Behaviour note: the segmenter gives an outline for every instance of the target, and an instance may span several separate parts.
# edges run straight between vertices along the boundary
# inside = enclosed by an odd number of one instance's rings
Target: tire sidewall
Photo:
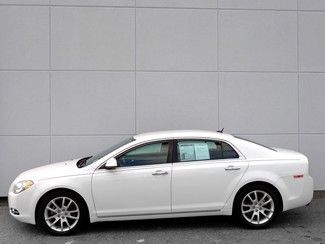
[[[272,223],[277,216],[280,211],[280,200],[278,195],[272,188],[262,185],[252,185],[247,187],[240,191],[236,197],[235,201],[234,210],[234,214],[240,221],[243,224],[247,227],[252,228],[258,229],[267,227],[268,226]],[[266,223],[257,225],[253,224],[246,220],[241,211],[241,204],[245,196],[250,192],[255,191],[255,190],[259,190],[263,191],[267,193],[272,197],[274,204],[274,212],[271,218]]]
[[[86,210],[82,200],[78,195],[68,191],[55,191],[55,192],[47,194],[42,198],[37,210],[36,209],[37,212],[36,225],[41,229],[53,235],[59,235],[57,236],[66,235],[70,235],[76,233],[83,225],[86,221]],[[54,230],[48,226],[45,220],[44,213],[46,207],[48,203],[52,200],[58,197],[67,197],[73,200],[77,204],[80,211],[80,216],[78,221],[76,225],[71,229],[67,231],[63,232],[59,232]]]

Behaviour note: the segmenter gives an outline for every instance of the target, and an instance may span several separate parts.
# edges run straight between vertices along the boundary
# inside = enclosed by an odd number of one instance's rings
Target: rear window
[[[273,151],[277,151],[276,150],[272,148],[256,142],[251,140],[246,139],[241,137],[235,136],[235,138],[249,142],[263,147]]]

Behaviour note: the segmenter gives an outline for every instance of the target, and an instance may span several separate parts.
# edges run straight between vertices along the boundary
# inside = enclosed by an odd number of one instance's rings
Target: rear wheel
[[[37,220],[37,225],[48,232],[55,235],[68,235],[73,233],[80,229],[80,228],[86,219],[86,211],[85,206],[83,202],[78,195],[70,192],[61,191],[51,193],[42,199],[38,209]]]
[[[266,227],[273,222],[280,210],[280,200],[277,193],[272,189],[263,185],[259,185],[255,186],[250,186],[241,191],[236,198],[235,207],[235,213],[241,222],[245,225],[249,227],[256,228],[262,228]]]

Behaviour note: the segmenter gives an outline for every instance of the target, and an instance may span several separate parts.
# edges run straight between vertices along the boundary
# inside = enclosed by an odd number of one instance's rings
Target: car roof
[[[194,139],[199,138],[206,138],[226,140],[232,138],[233,138],[233,136],[225,133],[221,133],[212,131],[200,130],[170,130],[168,131],[162,131],[152,132],[135,135],[134,138],[135,140],[142,141],[153,140],[162,139],[185,138],[183,139],[192,138]]]

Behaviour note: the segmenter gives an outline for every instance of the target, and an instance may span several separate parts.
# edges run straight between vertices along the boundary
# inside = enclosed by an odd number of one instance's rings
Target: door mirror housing
[[[115,158],[111,158],[107,160],[104,166],[105,168],[106,169],[111,170],[117,168],[117,160]]]

